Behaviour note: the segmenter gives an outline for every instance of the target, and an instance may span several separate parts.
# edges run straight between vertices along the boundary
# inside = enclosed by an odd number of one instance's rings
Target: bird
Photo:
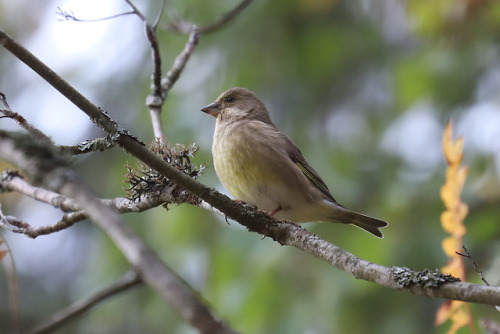
[[[256,206],[259,210],[264,211],[276,219],[290,221],[296,224],[307,222],[335,222],[354,225],[378,237],[383,238],[380,228],[386,227],[388,222],[349,210],[335,200],[325,183],[318,174],[309,164],[298,147],[290,138],[280,131],[272,121],[265,104],[251,91],[245,88],[235,87],[224,92],[212,103],[202,108],[202,111],[216,118],[212,149],[213,161],[216,173],[223,186],[229,191],[235,200]]]

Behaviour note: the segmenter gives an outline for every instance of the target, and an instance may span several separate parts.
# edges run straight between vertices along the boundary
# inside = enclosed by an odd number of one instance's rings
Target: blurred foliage
[[[242,86],[253,90],[267,103],[275,123],[296,142],[307,158],[329,186],[335,198],[346,207],[389,221],[384,240],[378,240],[358,229],[343,225],[305,224],[308,229],[356,255],[387,266],[405,266],[417,270],[443,267],[447,259],[440,246],[445,234],[438,221],[443,207],[438,195],[445,178],[445,162],[439,141],[447,119],[455,119],[457,135],[465,135],[464,162],[470,169],[462,200],[470,206],[464,242],[492,285],[500,285],[500,204],[500,143],[500,96],[500,3],[493,0],[336,0],[296,0],[286,1],[256,0],[235,20],[216,33],[203,35],[192,59],[166,101],[163,118],[169,142],[188,145],[194,141],[200,148],[192,163],[209,165],[199,181],[222,190],[211,165],[210,151],[214,120],[198,110],[231,86]],[[413,296],[358,280],[310,256],[248,232],[233,221],[229,227],[223,219],[196,207],[183,205],[122,216],[170,266],[198,290],[222,318],[242,333],[445,333],[451,324],[434,327],[435,313],[442,301]],[[119,252],[91,223],[80,223],[69,231],[33,240],[5,233],[19,271],[20,311],[23,328],[34,324],[73,301],[88,296],[125,272],[129,266]],[[107,22],[129,45],[106,67],[98,67],[100,59],[117,51],[111,37],[95,49],[82,50],[85,61],[71,63],[61,74],[141,139],[149,143],[153,135],[144,101],[149,91],[151,66],[150,53],[137,17],[124,17]],[[111,299],[57,333],[188,333],[192,331],[173,310],[146,287],[137,288]],[[234,0],[171,0],[160,26],[159,35],[165,72],[188,38],[168,31],[174,8],[182,19],[200,24],[212,22],[239,2]],[[38,110],[36,91],[45,84],[0,48],[0,90],[7,94],[11,107],[37,126],[41,114],[50,119],[55,111]],[[20,1],[0,0],[0,26],[24,43],[31,44],[36,37],[48,40],[51,36],[36,36],[44,24],[56,22],[55,9],[65,1]],[[137,163],[118,148],[75,158],[75,168],[101,197],[124,196],[125,163]],[[2,197],[3,210],[34,223],[47,224],[57,219],[36,207]],[[474,321],[486,316],[500,322],[498,312],[489,306],[471,305]],[[0,333],[9,329],[7,298],[0,298]],[[153,19],[159,9],[159,0],[135,1]],[[73,144],[103,133],[89,125],[83,137],[68,136]],[[90,29],[100,23],[59,22],[56,29],[68,29],[76,24]],[[0,296],[7,296],[6,274],[0,274]],[[467,278],[480,284],[480,279],[469,266]],[[65,107],[67,123],[79,111]],[[66,130],[64,126],[48,134],[56,138]],[[51,61],[51,46],[46,46],[46,60]],[[124,34],[126,28],[139,33]],[[133,63],[126,56],[133,51]],[[57,93],[49,89],[43,96]]]

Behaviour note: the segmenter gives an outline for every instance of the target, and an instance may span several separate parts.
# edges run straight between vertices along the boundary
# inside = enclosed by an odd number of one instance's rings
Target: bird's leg
[[[282,210],[281,204],[279,205],[278,206],[278,207],[273,210],[272,211],[268,213],[271,217],[275,215],[278,212]]]

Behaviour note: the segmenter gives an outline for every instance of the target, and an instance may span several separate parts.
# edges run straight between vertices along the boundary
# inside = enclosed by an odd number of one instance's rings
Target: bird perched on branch
[[[338,204],[323,181],[317,173],[307,162],[298,147],[274,125],[265,105],[251,90],[236,87],[228,90],[220,95],[215,102],[200,110],[217,118],[212,150],[216,174],[222,183],[235,199],[254,205],[259,209],[267,212],[275,218],[289,220],[296,223],[321,221],[353,224],[381,238],[383,234],[379,229],[389,225],[384,221],[349,210]]]

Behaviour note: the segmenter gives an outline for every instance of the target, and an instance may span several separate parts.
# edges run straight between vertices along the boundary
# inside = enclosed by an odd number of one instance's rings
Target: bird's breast
[[[214,160],[214,166],[218,177],[226,189],[231,193],[234,198],[248,203],[257,205],[261,210],[272,211],[279,203],[270,198],[268,188],[279,181],[279,176],[275,175],[277,171],[273,168],[269,168],[270,161],[274,153],[269,151],[270,149],[263,141],[263,135],[250,128],[232,127],[230,125],[225,127],[218,127],[215,133],[212,151]]]

